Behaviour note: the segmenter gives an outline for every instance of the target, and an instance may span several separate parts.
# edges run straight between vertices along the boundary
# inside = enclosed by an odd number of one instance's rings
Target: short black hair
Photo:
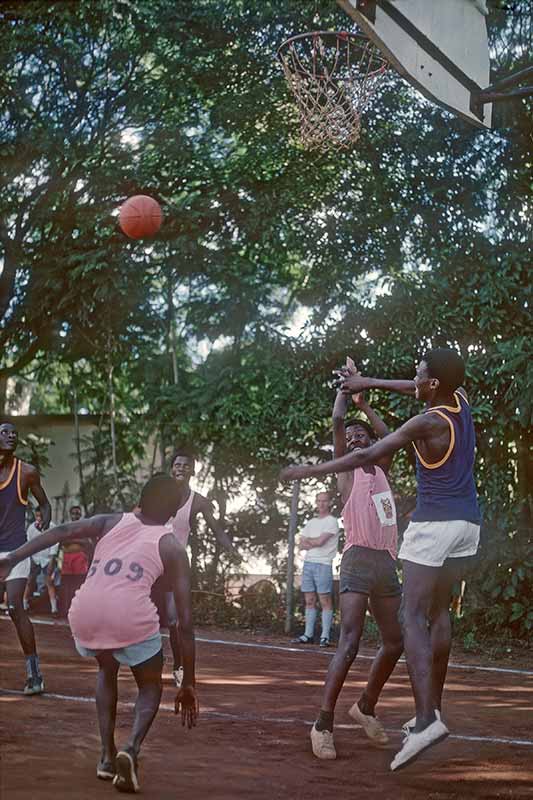
[[[465,363],[461,356],[454,349],[441,347],[431,350],[425,353],[422,360],[426,363],[430,377],[438,379],[441,386],[444,390],[450,391],[454,391],[464,383],[465,373]]]
[[[170,463],[171,467],[177,457],[182,457],[187,458],[194,463],[196,461],[196,457],[194,451],[190,448],[186,446],[183,446],[176,448],[171,457]]]
[[[164,524],[170,517],[175,515],[180,501],[180,491],[179,484],[171,477],[163,473],[159,473],[150,478],[142,489],[139,503],[141,510],[146,516],[155,521]]]
[[[71,511],[75,509],[80,509],[80,511],[82,510],[80,505],[79,504],[75,504],[71,506],[70,505],[69,511]]]
[[[359,418],[353,418],[345,422],[345,427],[346,431],[349,427],[353,427],[357,426],[363,428],[368,434],[371,439],[374,440],[376,439],[376,435],[371,425],[365,421]]]

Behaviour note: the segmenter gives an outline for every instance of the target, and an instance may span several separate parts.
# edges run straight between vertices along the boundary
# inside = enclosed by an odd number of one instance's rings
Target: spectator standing
[[[60,552],[61,583],[59,592],[60,600],[60,613],[63,618],[67,616],[74,596],[83,583],[87,575],[89,565],[89,561],[84,540],[71,540],[63,545]],[[73,505],[69,510],[70,522],[78,522],[82,517],[82,508],[78,505]]]
[[[54,581],[55,574],[59,549],[59,545],[54,545],[31,556],[31,562],[30,575],[28,579],[23,599],[24,609],[27,611],[30,607],[30,599],[35,586],[36,586],[39,575],[43,574],[45,577],[45,582],[49,598],[52,615],[58,616],[58,603]],[[38,508],[35,512],[35,520],[28,528],[26,532],[27,540],[31,541],[44,532],[43,527],[43,520],[41,511]],[[49,529],[54,527],[54,523],[50,522]]]
[[[339,536],[339,527],[337,519],[330,514],[331,499],[329,492],[321,492],[316,495],[316,515],[306,523],[300,535],[299,547],[305,554],[301,587],[305,600],[305,631],[295,642],[302,644],[308,644],[313,642],[317,611],[317,594],[319,599],[322,612],[322,626],[320,640],[320,647],[328,647],[333,616],[333,576],[332,563],[337,553]]]

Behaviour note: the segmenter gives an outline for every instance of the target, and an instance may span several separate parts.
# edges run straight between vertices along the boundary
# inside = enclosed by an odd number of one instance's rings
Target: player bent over
[[[175,705],[176,713],[181,709],[182,723],[190,728],[196,723],[198,703],[195,691],[194,662],[195,658],[191,608],[189,563],[186,552],[165,525],[170,516],[175,515],[180,499],[179,487],[171,477],[160,475],[149,480],[142,490],[139,511],[135,513],[100,515],[57,527],[0,559],[0,577],[5,577],[17,563],[45,547],[82,538],[98,539],[88,576],[72,602],[68,620],[80,655],[96,657],[99,668],[96,691],[97,714],[102,746],[101,758],[97,766],[97,777],[112,781],[117,790],[131,793],[139,791],[137,760],[141,745],[152,724],[159,707],[162,690],[162,643],[156,609],[150,599],[151,586],[162,574],[171,586],[179,613],[184,672],[183,684],[176,697]],[[138,688],[133,727],[128,741],[117,751],[114,738],[117,701],[117,677],[121,663],[130,667]]]
[[[471,412],[462,384],[465,372],[464,362],[456,352],[447,348],[438,348],[427,353],[420,362],[413,381],[393,381],[363,377],[343,371],[342,390],[350,394],[371,388],[388,390],[413,395],[427,404],[425,412],[412,418],[396,431],[370,447],[352,452],[321,465],[288,467],[280,476],[286,480],[350,471],[357,467],[374,463],[413,442],[416,454],[417,480],[417,505],[398,556],[403,560],[403,596],[401,613],[406,659],[416,707],[416,717],[407,724],[405,743],[390,765],[393,770],[404,767],[413,761],[425,750],[445,738],[449,732],[441,719],[441,703],[451,644],[451,627],[449,605],[453,583],[462,576],[466,559],[476,554],[479,542],[480,516],[473,474],[475,455],[475,436]]]
[[[357,654],[369,602],[382,637],[382,645],[372,665],[367,685],[360,699],[348,712],[362,727],[369,739],[377,745],[385,745],[389,739],[381,722],[375,715],[375,707],[381,692],[403,651],[402,633],[398,618],[401,590],[396,572],[397,532],[395,503],[387,478],[392,458],[388,456],[375,466],[363,466],[337,476],[337,482],[343,505],[343,517],[346,539],[340,570],[340,586],[341,631],[338,647],[327,674],[320,713],[311,731],[311,741],[314,754],[321,759],[335,759],[336,755],[333,738],[333,726],[335,705],[349,670]],[[350,396],[338,392],[333,411],[334,457],[338,458],[349,452],[369,448],[377,433],[380,437],[388,435],[388,428],[360,394],[353,400],[373,425],[357,419],[345,425],[345,418]]]

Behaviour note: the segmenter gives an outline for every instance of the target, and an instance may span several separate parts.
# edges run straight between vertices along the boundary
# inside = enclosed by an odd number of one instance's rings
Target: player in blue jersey
[[[51,507],[40,481],[39,473],[35,467],[16,458],[15,453],[18,442],[18,434],[14,425],[5,422],[0,425],[0,557],[24,544],[26,540],[25,517],[29,490],[38,502],[42,517],[42,529],[47,530],[51,519]],[[33,626],[23,605],[23,596],[30,570],[30,559],[28,558],[18,564],[12,571],[6,581],[8,612],[15,626],[20,643],[26,658],[27,676],[24,693],[28,695],[39,694],[44,691],[44,683],[40,669]]]
[[[406,740],[391,764],[393,771],[414,761],[424,750],[445,738],[449,732],[441,719],[441,703],[451,644],[451,627],[449,608],[452,586],[464,570],[465,560],[476,554],[479,542],[480,516],[473,474],[475,451],[475,436],[472,418],[463,383],[465,371],[464,362],[456,352],[447,348],[438,348],[427,353],[420,362],[413,381],[394,381],[363,377],[340,370],[342,391],[352,394],[375,388],[412,395],[426,404],[425,411],[411,419],[396,431],[368,448],[357,450],[335,460],[312,466],[291,466],[281,472],[282,479],[291,480],[349,471],[367,464],[375,464],[385,456],[412,444],[415,451],[417,478],[417,505],[399,553],[403,563],[403,596],[401,614],[406,659],[416,705],[416,717],[405,725]]]

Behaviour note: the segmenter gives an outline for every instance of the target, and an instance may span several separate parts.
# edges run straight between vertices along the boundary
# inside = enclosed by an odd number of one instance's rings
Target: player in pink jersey
[[[132,793],[139,791],[137,760],[141,745],[151,726],[159,707],[162,690],[162,644],[157,611],[150,599],[151,586],[163,574],[171,587],[179,611],[184,670],[183,684],[176,697],[175,706],[176,714],[181,710],[182,725],[195,726],[198,712],[194,670],[195,655],[190,592],[190,571],[186,552],[165,525],[178,507],[180,495],[177,483],[166,475],[158,475],[149,480],[142,490],[139,511],[135,513],[100,515],[57,527],[0,559],[0,579],[5,578],[13,567],[25,558],[56,543],[67,543],[81,538],[98,539],[93,559],[86,581],[75,596],[70,610],[69,621],[78,651],[85,656],[96,657],[99,668],[96,691],[97,714],[102,745],[101,758],[97,766],[97,777],[113,781],[116,790]],[[117,700],[117,677],[121,663],[130,667],[138,688],[133,727],[128,741],[117,751],[114,738]]]
[[[367,685],[360,699],[348,712],[360,724],[372,743],[383,745],[389,741],[387,735],[374,711],[382,689],[403,651],[402,633],[398,619],[401,591],[396,571],[397,539],[396,508],[387,477],[392,458],[388,456],[375,466],[359,468],[337,476],[337,483],[343,505],[343,518],[346,540],[341,563],[339,588],[340,594],[341,630],[338,647],[327,674],[320,713],[311,731],[311,741],[314,754],[321,759],[336,759],[333,731],[335,705],[349,670],[357,654],[369,603],[381,634],[382,645],[372,665]],[[387,426],[361,395],[354,396],[354,403],[365,415],[371,424],[359,419],[344,423],[351,397],[338,392],[333,411],[334,457],[338,458],[349,452],[370,447],[376,435],[381,438],[389,434]],[[348,359],[351,369],[355,369],[352,361]]]
[[[173,532],[179,543],[186,547],[192,530],[195,526],[198,515],[202,515],[209,529],[214,533],[218,545],[232,554],[236,554],[231,541],[221,522],[214,517],[212,501],[190,488],[190,481],[195,471],[195,455],[187,448],[179,448],[173,454],[171,460],[171,475],[179,486],[180,498],[178,508],[171,522]],[[173,676],[178,689],[183,678],[183,669],[176,609],[172,593],[167,591],[163,580],[154,587],[153,599],[158,609],[162,627],[168,628],[173,658]]]

